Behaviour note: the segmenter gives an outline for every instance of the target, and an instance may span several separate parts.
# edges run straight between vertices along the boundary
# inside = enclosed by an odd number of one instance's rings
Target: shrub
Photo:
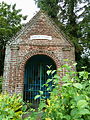
[[[0,120],[22,120],[22,115],[23,115],[25,110],[25,106],[22,105],[24,104],[22,98],[21,99],[21,95],[18,94],[18,95],[15,94],[11,96],[9,94],[5,93],[3,94],[2,92],[0,95]]]
[[[90,120],[90,86],[89,73],[85,71],[86,70],[80,72],[76,72],[71,69],[71,66],[69,66],[66,64],[59,69],[58,68],[58,73],[59,73],[63,70],[61,69],[66,69],[65,75],[61,78],[60,77],[60,76],[56,74],[52,79],[53,83],[54,83],[54,87],[52,91],[49,93],[51,94],[49,99],[45,100],[46,99],[41,99],[41,101],[38,110],[39,113],[43,111],[42,118],[42,120]],[[53,74],[53,71],[47,73],[52,74]],[[46,86],[47,84],[47,83],[51,80],[47,80]],[[62,81],[62,85],[61,83]],[[37,96],[36,97],[37,99]]]

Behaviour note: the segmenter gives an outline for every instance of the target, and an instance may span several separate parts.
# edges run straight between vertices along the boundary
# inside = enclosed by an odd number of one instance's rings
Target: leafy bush
[[[5,93],[3,94],[2,92],[0,95],[0,120],[22,120],[22,115],[23,115],[25,110],[25,106],[23,106],[23,101],[21,97],[22,96],[18,94],[18,95],[15,94],[11,96],[9,94]]]
[[[51,94],[49,99],[45,100],[46,99],[41,99],[41,101],[38,109],[38,113],[42,112],[42,120],[90,120],[90,86],[89,73],[85,71],[77,72],[73,71],[71,66],[69,66],[66,64],[60,68],[58,69],[58,73],[61,73],[62,71],[62,69],[66,69],[66,70],[65,74],[61,79],[60,76],[56,74],[52,79],[53,83],[54,83],[54,87],[52,91],[50,92]],[[53,71],[51,71],[47,73],[49,74],[53,74]],[[51,81],[52,80],[47,80],[47,81],[46,86],[47,84],[47,83]],[[33,116],[32,120],[35,118]],[[37,96],[36,97],[37,99]]]

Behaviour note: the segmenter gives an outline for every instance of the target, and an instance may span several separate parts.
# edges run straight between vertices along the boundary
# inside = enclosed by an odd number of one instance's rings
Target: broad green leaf
[[[89,114],[90,116],[90,111],[87,109],[81,109],[79,112],[80,115],[85,115]]]
[[[77,64],[78,63],[74,63],[73,66],[76,66]]]
[[[70,60],[68,59],[64,59],[65,62],[66,60],[66,62]]]
[[[81,84],[79,83],[73,83],[73,86],[79,89],[82,89],[83,88]]]
[[[48,70],[47,73],[49,76],[51,74],[52,70]]]
[[[63,118],[61,119],[70,120],[71,120],[71,116],[70,115],[66,115],[61,117]]]
[[[70,76],[68,75],[62,77],[62,81],[67,82],[71,81],[70,80]]]
[[[86,66],[82,67],[80,67],[84,69],[88,67]]]
[[[49,66],[47,65],[48,68],[51,69],[52,65]]]
[[[59,81],[60,77],[60,76],[56,74],[56,76],[55,74],[53,78],[55,79],[58,79]]]
[[[79,109],[87,107],[88,103],[86,100],[80,100],[77,102],[77,106]]]
[[[53,69],[52,74],[55,74],[56,70],[54,70]]]
[[[78,95],[74,96],[75,101],[77,102],[84,99],[84,96],[80,94],[77,92],[76,94]]]
[[[36,95],[34,99],[36,100],[37,99],[41,97],[41,95]]]
[[[62,68],[58,68],[57,72],[58,70],[59,72],[62,71]]]
[[[50,85],[48,84],[44,84],[44,86],[48,87]]]
[[[68,86],[72,84],[73,83],[67,83],[63,84],[63,86]]]
[[[68,69],[66,70],[71,70],[71,66],[67,65],[69,64],[65,64],[61,67]]]
[[[83,77],[83,79],[88,79],[88,75],[89,75],[87,71],[82,71],[80,72],[79,73],[79,78]]]
[[[74,108],[72,109],[70,114],[72,115],[70,116],[77,116],[78,112],[78,109],[76,108]]]
[[[39,110],[41,110],[46,106],[46,102],[45,104],[42,100],[39,105]]]
[[[48,83],[52,81],[52,79],[48,79],[46,83]]]
[[[40,95],[43,95],[43,91],[39,91]]]

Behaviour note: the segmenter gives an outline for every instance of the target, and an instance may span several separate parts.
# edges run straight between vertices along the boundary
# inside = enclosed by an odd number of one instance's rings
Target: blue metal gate
[[[28,102],[32,103],[33,106],[37,107],[39,103],[40,99],[40,98],[36,100],[35,99],[34,100],[35,96],[40,94],[39,91],[43,91],[43,96],[44,94],[45,98],[49,98],[50,95],[45,86],[42,85],[45,84],[47,79],[48,79],[48,76],[50,79],[50,75],[49,77],[46,72],[47,72],[48,68],[47,66],[51,66],[52,65],[51,69],[56,69],[56,66],[53,60],[49,57],[45,55],[36,55],[32,57],[27,61],[27,62],[25,66],[24,81],[24,99],[27,103]],[[52,81],[51,83],[48,85],[52,85]]]

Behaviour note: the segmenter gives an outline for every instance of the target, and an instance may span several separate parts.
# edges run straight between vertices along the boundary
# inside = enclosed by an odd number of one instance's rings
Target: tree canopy
[[[81,67],[82,66],[85,65],[87,65],[89,68],[90,61],[88,55],[89,57],[90,51],[90,20],[90,4],[89,0],[35,0],[39,8],[41,8],[41,9],[46,11],[51,18],[53,18],[53,19],[60,28],[61,29],[65,32],[68,37],[69,35],[70,40],[74,43],[75,47],[75,52],[76,60],[78,64],[78,66],[81,65],[78,63],[82,63]],[[87,56],[86,55],[86,51],[88,51],[87,61],[88,60],[88,65],[86,64],[82,64],[84,63],[84,59],[86,59],[85,57],[83,58],[81,57],[84,52],[84,56]],[[80,67],[78,67],[76,67],[78,68]],[[80,62],[81,61],[83,62]]]
[[[0,75],[1,75],[3,70],[4,56],[5,48],[7,41],[9,41],[11,38],[13,36],[20,30],[22,26],[21,21],[26,19],[27,16],[23,16],[20,12],[21,12],[21,9],[16,9],[16,4],[12,5],[8,5],[7,3],[3,2],[1,2],[0,5]]]

